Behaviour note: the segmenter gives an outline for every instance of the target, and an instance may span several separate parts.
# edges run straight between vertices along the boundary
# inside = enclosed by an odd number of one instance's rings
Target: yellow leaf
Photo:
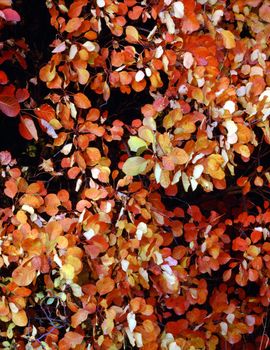
[[[223,40],[224,45],[226,49],[230,49],[235,48],[236,45],[235,40],[234,34],[231,31],[227,30],[222,30],[221,33]]]
[[[146,149],[147,149],[147,143],[143,140],[136,136],[131,136],[128,141],[128,144],[131,150],[131,151],[136,152],[140,151],[140,153]]]
[[[75,275],[75,271],[74,267],[70,264],[65,264],[61,267],[60,272],[60,274],[62,279],[71,280],[73,279]]]
[[[139,40],[139,34],[136,28],[132,26],[127,26],[126,29],[126,41],[128,41],[130,43],[137,43]]]
[[[25,310],[21,310],[16,313],[13,313],[12,311],[12,320],[15,325],[21,327],[25,327],[27,325],[28,321],[28,319]]]
[[[218,154],[213,154],[208,157],[206,165],[206,173],[210,175],[213,178],[219,180],[221,180],[225,178],[225,174],[221,166],[224,162],[224,160],[222,156]]]
[[[139,137],[149,143],[154,143],[155,140],[153,131],[147,126],[143,126],[141,127],[140,127],[138,131]],[[148,119],[150,119],[149,117]]]
[[[143,173],[147,167],[148,161],[143,158],[138,156],[139,157],[132,157],[127,159],[123,165],[123,167],[122,169],[125,174],[129,176],[135,176]]]

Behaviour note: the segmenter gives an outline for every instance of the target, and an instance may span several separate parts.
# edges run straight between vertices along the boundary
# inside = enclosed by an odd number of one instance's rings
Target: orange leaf
[[[114,289],[115,284],[113,280],[109,277],[106,277],[98,281],[96,285],[97,291],[100,295],[102,295],[106,294],[110,292]]]
[[[49,82],[53,80],[55,78],[56,74],[56,70],[54,65],[52,66],[49,64],[46,65],[40,69],[39,76],[41,80],[45,82]]]
[[[26,286],[30,285],[36,276],[36,272],[34,268],[27,266],[19,266],[13,271],[12,276],[14,282],[19,286]]]
[[[71,325],[74,329],[75,328],[78,326],[87,319],[89,313],[88,311],[83,309],[79,309],[75,314],[71,316]]]
[[[80,334],[79,333],[70,331],[65,334],[64,338],[59,341],[59,350],[67,350],[75,348],[76,346],[81,344],[83,341],[84,337]]]
[[[268,22],[266,23],[270,23],[270,5],[268,4],[264,4],[260,7],[259,11],[259,15],[263,21]]]
[[[248,243],[246,239],[242,239],[241,237],[237,237],[237,238],[233,240],[232,249],[236,251],[243,251],[243,252],[247,250],[248,246]]]
[[[16,326],[23,327],[27,326],[28,320],[25,310],[21,310],[16,313],[12,312],[12,320]]]
[[[9,179],[9,180],[5,182],[5,187],[4,192],[8,197],[13,199],[16,195],[18,191],[18,190],[15,180],[11,179]]]
[[[70,19],[67,23],[65,27],[65,31],[67,31],[69,33],[76,31],[81,25],[83,21],[83,20],[84,19],[80,18],[75,17],[75,18]]]
[[[89,162],[87,163],[91,166],[94,166],[99,163],[99,162],[101,158],[101,154],[98,148],[93,147],[89,147],[86,149],[86,153],[89,158]]]
[[[82,93],[78,93],[74,95],[74,100],[75,104],[78,108],[87,109],[91,107],[91,103],[87,96]]]

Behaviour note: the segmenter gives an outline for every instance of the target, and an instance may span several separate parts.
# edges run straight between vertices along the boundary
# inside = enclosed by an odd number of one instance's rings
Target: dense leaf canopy
[[[138,2],[134,0],[40,0],[49,18],[46,28],[35,30],[34,19],[27,1],[0,0],[0,119],[8,122],[14,119],[13,128],[4,131],[13,144],[19,142],[18,132],[24,140],[22,153],[1,147],[0,156],[0,269],[0,339],[3,349],[115,350],[120,349],[164,350],[231,349],[262,350],[268,347],[270,288],[270,201],[269,123],[270,107],[270,2],[266,0],[155,0]]]

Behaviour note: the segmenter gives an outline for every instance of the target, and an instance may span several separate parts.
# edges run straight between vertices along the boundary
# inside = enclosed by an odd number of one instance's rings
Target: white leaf
[[[123,65],[121,66],[115,70],[115,71],[119,72],[123,70],[126,66],[127,65]]]
[[[227,134],[230,135],[235,134],[237,132],[238,128],[236,123],[232,120],[227,120],[222,124],[224,124],[227,130]]]
[[[73,119],[76,119],[77,115],[77,111],[74,103],[70,102],[69,104],[70,106],[71,115]]]
[[[65,40],[63,43],[62,41],[59,45],[58,44],[52,52],[53,53],[59,53],[65,51],[66,47]]]
[[[171,185],[173,185],[179,182],[181,175],[181,170],[178,170],[174,175],[173,179],[171,183]]]
[[[161,265],[163,263],[163,259],[161,253],[157,251],[156,252],[155,250],[154,255],[156,259],[155,258],[155,262],[157,265]]]
[[[153,74],[152,73],[151,69],[147,67],[145,70],[145,73],[147,77],[149,77]]]
[[[137,332],[134,332],[134,336],[136,343],[137,347],[139,348],[143,347],[143,345],[142,334]]]
[[[240,86],[242,87],[239,87],[236,91],[237,96],[240,97],[247,95],[246,94],[246,87],[244,86]]]
[[[173,3],[172,7],[173,11],[173,16],[177,18],[183,18],[184,16],[184,6],[182,2],[180,1],[175,1],[177,2]]]
[[[156,49],[155,56],[155,58],[160,58],[163,54],[164,52],[162,46],[158,46]]]
[[[27,212],[32,215],[33,213],[34,215],[34,209],[30,206],[26,204],[25,203],[22,207],[22,211],[23,210]]]
[[[85,207],[79,217],[78,222],[79,223],[81,224],[83,221],[86,210],[86,209]]]
[[[256,320],[254,316],[250,315],[246,315],[245,319],[246,323],[248,326],[252,326],[254,325]]]
[[[89,230],[83,233],[84,237],[88,240],[90,240],[94,235],[95,237],[95,232],[91,227]]]
[[[135,314],[132,312],[130,312],[129,314],[128,312],[127,319],[130,332],[133,332],[136,327],[137,323],[136,321]]]
[[[130,331],[128,327],[127,328],[126,326],[125,331],[128,337],[130,343],[132,347],[135,347],[135,339],[133,333],[131,332]]]
[[[157,164],[156,162],[154,170],[155,178],[157,183],[160,183],[161,174],[162,170],[158,162]]]
[[[95,51],[96,47],[91,41],[88,41],[84,43],[83,46],[84,47],[88,50],[87,51],[91,52]]]
[[[144,222],[140,222],[137,227],[136,234],[137,239],[140,240],[142,239],[143,234],[147,233],[147,226]]]
[[[150,32],[147,37],[147,40],[150,41],[153,37],[154,36],[156,31],[157,31],[157,26],[155,26]]]
[[[237,143],[238,139],[237,134],[231,134],[227,135],[227,141],[229,144],[233,144]]]
[[[177,345],[177,344],[175,341],[169,344],[169,350],[181,350],[181,347]]]
[[[83,296],[82,288],[77,284],[73,283],[71,283],[70,286],[72,290],[74,296],[79,298]]]
[[[74,143],[70,143],[68,144],[67,144],[61,149],[61,153],[65,154],[63,155],[68,155],[70,152],[72,148],[73,144]]]
[[[139,270],[139,274],[143,277],[145,281],[149,282],[149,278],[148,273],[144,268],[140,267]]]
[[[223,107],[224,109],[229,111],[231,114],[234,113],[235,109],[235,103],[233,101],[229,100],[228,102],[227,100]]]
[[[196,179],[200,178],[200,177],[202,174],[204,169],[203,165],[199,164],[198,164],[194,167],[193,174],[194,179]]]
[[[56,264],[60,267],[62,267],[62,262],[57,253],[56,255],[55,253],[54,258],[55,259],[53,259]]]
[[[195,191],[198,185],[198,182],[193,178],[195,177],[190,177],[190,182],[192,190]]]
[[[97,4],[99,8],[103,8],[105,5],[105,1],[103,0],[97,0]]]
[[[255,49],[252,53],[250,57],[253,62],[257,60],[259,57],[259,53],[261,52],[257,49]]]
[[[266,96],[266,101],[264,102],[270,102],[270,89],[268,88],[264,91],[263,91],[259,97],[259,101],[262,101]]]
[[[189,188],[190,184],[189,179],[186,173],[183,172],[182,175],[182,182],[185,192],[187,192]]]
[[[144,79],[145,73],[141,70],[137,71],[137,72],[135,76],[135,81],[138,82],[142,81]]]
[[[194,61],[193,55],[189,52],[185,52],[183,58],[183,63],[184,67],[188,69],[193,65]]]
[[[220,325],[221,330],[221,334],[224,336],[226,336],[228,331],[228,324],[225,322],[221,322]]]
[[[41,120],[41,125],[46,128],[46,131],[48,135],[55,139],[56,138],[58,137],[54,129],[46,120],[42,119]]]
[[[168,31],[169,34],[174,34],[175,32],[175,24],[172,18],[168,12],[166,10],[165,15],[165,21]]]
[[[187,86],[185,84],[181,84],[178,89],[179,94],[183,95],[187,94],[188,90]]]
[[[13,313],[18,313],[19,311],[19,310],[16,305],[12,302],[10,302],[9,305],[10,309],[12,312]]]
[[[122,270],[126,272],[128,270],[129,262],[128,260],[124,259],[121,261],[121,264]]]
[[[69,53],[69,59],[72,60],[73,60],[76,55],[78,51],[78,49],[76,45],[74,44],[72,45],[71,45]]]
[[[224,13],[223,10],[220,9],[215,11],[214,12],[211,19],[212,19],[213,25],[216,26],[217,26],[217,25]]]
[[[78,192],[79,191],[82,184],[82,179],[80,178],[79,177],[76,183],[75,191]]]

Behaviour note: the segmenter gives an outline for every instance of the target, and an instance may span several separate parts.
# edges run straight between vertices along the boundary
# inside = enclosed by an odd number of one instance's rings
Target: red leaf
[[[5,85],[3,84],[7,84],[8,80],[8,78],[5,72],[4,71],[0,71],[0,84]]]
[[[17,116],[20,111],[20,106],[18,102],[15,97],[6,95],[0,95],[0,109],[5,115],[9,117],[13,117]]]
[[[25,88],[21,89],[21,88],[17,90],[15,95],[18,102],[24,102],[26,100],[30,97],[29,91]]]
[[[23,126],[19,127],[19,128],[21,135],[27,139],[30,139],[30,135],[32,140],[33,137],[36,141],[38,140],[38,136],[36,128],[32,118],[26,116],[22,116],[24,117],[21,117],[21,124],[23,124]]]
[[[237,237],[237,238],[233,240],[232,249],[236,251],[239,250],[239,251],[243,251],[243,252],[247,250],[248,246],[248,243],[246,239],[243,239],[239,237]]]
[[[11,21],[18,22],[21,20],[20,16],[17,11],[14,10],[10,8],[6,9],[2,10],[2,11],[5,15],[7,21]]]
[[[171,333],[175,336],[179,335],[182,332],[188,328],[188,321],[184,319],[181,319],[177,321],[168,322],[166,325],[166,329],[167,333]]]

